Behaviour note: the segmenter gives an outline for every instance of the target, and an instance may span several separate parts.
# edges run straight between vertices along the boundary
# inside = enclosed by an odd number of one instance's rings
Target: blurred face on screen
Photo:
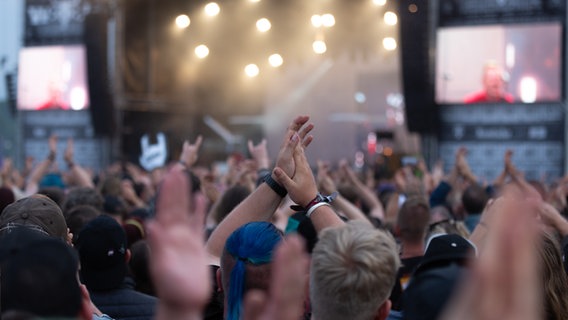
[[[497,67],[488,67],[485,71],[483,83],[486,94],[487,100],[492,101],[500,101],[504,95],[505,91],[505,86],[503,78],[502,70]]]

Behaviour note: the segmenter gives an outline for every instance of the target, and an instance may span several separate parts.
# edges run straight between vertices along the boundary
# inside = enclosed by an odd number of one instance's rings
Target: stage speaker
[[[408,130],[412,132],[429,134],[437,132],[439,112],[434,100],[434,46],[433,35],[435,28],[434,15],[428,1],[402,0],[396,0],[399,20],[399,36],[405,109],[406,122]]]
[[[87,61],[87,67],[91,118],[93,127],[96,135],[101,136],[113,136],[116,129],[116,118],[108,67],[108,55],[109,55],[107,42],[108,36],[108,16],[100,13],[94,13],[86,16],[84,22],[84,41],[86,49]]]

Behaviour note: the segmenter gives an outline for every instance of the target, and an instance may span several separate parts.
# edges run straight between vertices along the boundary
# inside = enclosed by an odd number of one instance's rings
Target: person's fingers
[[[304,138],[302,142],[302,146],[305,148],[309,146],[313,140],[313,136],[311,135],[310,135],[305,138]]]
[[[301,129],[304,124],[308,122],[309,118],[309,116],[300,115],[302,116],[297,116],[292,122],[289,127],[289,130],[296,132],[297,132]]]
[[[308,134],[310,132],[313,130],[314,126],[311,122],[310,124],[307,125],[301,128],[302,129],[298,132],[299,134],[301,139],[303,140]]]
[[[253,154],[254,145],[253,144],[252,140],[249,139],[247,143],[248,148],[249,152],[249,153]]]
[[[294,183],[292,179],[281,169],[281,168],[278,167],[274,168],[273,172],[276,178],[276,181],[286,189],[288,190],[289,188],[293,187]]]
[[[190,218],[190,226],[195,234],[202,234],[204,231],[205,222],[207,211],[207,199],[205,195],[200,192],[198,192],[192,196],[192,212]]]
[[[246,320],[260,320],[264,310],[267,303],[267,297],[265,293],[257,289],[247,291],[244,302],[243,319]]]
[[[308,271],[308,259],[307,255],[304,251],[304,244],[301,238],[296,235],[289,235],[280,245],[275,253],[273,275],[273,279],[271,289],[271,299],[280,309],[277,313],[281,315],[281,319],[297,319],[301,317],[302,311],[302,304],[304,293],[306,278]]]
[[[203,139],[201,135],[198,135],[198,136],[194,144],[195,148],[198,149],[199,149],[202,143],[202,141]]]
[[[170,170],[165,176],[158,194],[158,197],[156,207],[156,217],[160,222],[165,224],[174,223],[178,223],[181,221],[187,221],[189,206],[190,183],[185,173],[180,170]]]

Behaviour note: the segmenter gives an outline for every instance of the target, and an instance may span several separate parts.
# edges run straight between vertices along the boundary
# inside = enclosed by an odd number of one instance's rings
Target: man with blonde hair
[[[312,261],[310,275],[310,295],[313,319],[319,320],[324,319],[328,320],[341,319],[359,320],[386,319],[389,314],[391,304],[388,298],[395,282],[400,263],[394,239],[387,232],[377,229],[363,222],[351,221],[343,226],[327,229],[322,232],[312,254]]]

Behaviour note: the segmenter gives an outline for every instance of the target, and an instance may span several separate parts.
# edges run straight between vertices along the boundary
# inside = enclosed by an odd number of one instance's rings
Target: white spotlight
[[[321,21],[324,27],[331,27],[335,25],[335,19],[333,15],[328,13],[321,16]]]
[[[187,28],[190,24],[190,20],[188,16],[184,14],[185,15],[180,15],[176,17],[175,22],[178,28],[183,29]]]
[[[327,50],[326,44],[324,41],[320,40],[315,40],[312,45],[313,49],[316,54],[322,54],[326,52]]]
[[[259,69],[257,65],[255,64],[250,64],[246,66],[244,70],[246,75],[251,78],[254,77],[258,76],[259,72]]]
[[[269,20],[265,18],[261,18],[256,22],[256,26],[259,31],[261,32],[265,32],[271,29],[271,24]]]
[[[388,11],[384,14],[384,21],[387,25],[391,25],[392,26],[396,25],[398,20],[397,16],[394,12]]]
[[[385,5],[387,1],[385,0],[372,0],[372,3],[377,6],[383,6]]]
[[[319,28],[322,26],[322,17],[320,15],[314,14],[316,15],[312,15],[311,20],[311,22],[314,27]]]
[[[395,50],[397,47],[397,43],[395,39],[391,37],[387,37],[383,39],[383,46],[386,50],[391,51]]]
[[[219,14],[220,10],[220,8],[218,4],[214,2],[211,2],[207,4],[204,9],[205,13],[209,16],[216,16]]]
[[[269,58],[269,64],[274,67],[278,67],[282,65],[283,63],[283,59],[281,55],[277,54],[271,54]]]
[[[207,46],[202,44],[195,48],[195,53],[198,58],[202,59],[208,56],[209,54],[209,50]]]

